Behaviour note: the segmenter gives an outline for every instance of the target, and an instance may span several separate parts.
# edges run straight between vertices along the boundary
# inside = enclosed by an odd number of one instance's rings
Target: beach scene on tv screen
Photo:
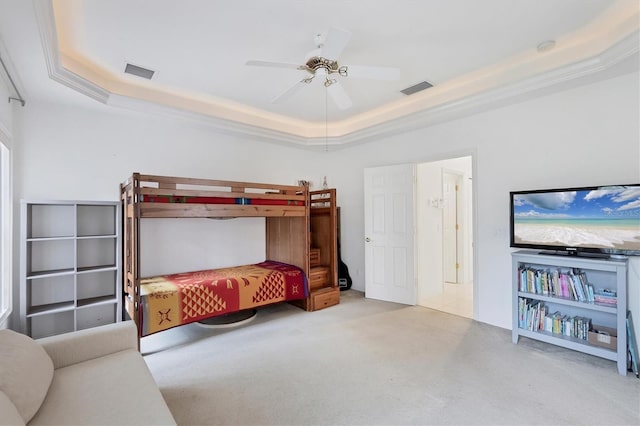
[[[565,247],[584,247],[617,250],[640,250],[640,186],[629,186],[625,187],[611,187],[592,190],[549,192],[536,192],[513,195],[514,242],[518,244],[543,245]]]

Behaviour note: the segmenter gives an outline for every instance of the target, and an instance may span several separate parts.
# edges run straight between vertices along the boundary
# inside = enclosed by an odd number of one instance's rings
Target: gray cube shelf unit
[[[517,343],[520,336],[531,338],[596,356],[615,361],[620,375],[627,375],[627,339],[626,326],[627,304],[627,273],[628,267],[626,258],[613,259],[550,255],[529,251],[517,251],[512,253],[513,322],[512,333],[513,343]],[[598,303],[576,300],[572,297],[558,297],[552,294],[545,294],[541,291],[524,291],[519,285],[521,267],[537,271],[559,271],[566,274],[570,271],[583,273],[587,282],[595,291],[607,289],[615,292],[616,304]],[[523,325],[520,315],[520,299],[524,299],[526,306],[535,306],[539,303],[545,306],[547,316],[558,313],[561,317],[586,319],[593,329],[601,327],[616,331],[617,336],[588,333],[588,339],[565,335],[547,330],[533,330]]]
[[[68,201],[39,201],[21,200],[21,284],[20,299],[21,307],[20,318],[23,332],[35,338],[43,337],[103,325],[121,320],[120,235],[120,208],[118,202]]]

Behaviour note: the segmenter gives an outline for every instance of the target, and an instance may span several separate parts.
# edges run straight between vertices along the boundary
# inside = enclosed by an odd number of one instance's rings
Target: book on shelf
[[[543,330],[550,333],[553,332],[553,316],[546,316],[545,319],[544,326]]]
[[[617,306],[617,294],[615,291],[608,289],[603,289],[595,291],[594,295],[594,299],[595,303],[611,306]]]
[[[583,284],[579,278],[579,270],[577,275],[571,270],[567,273],[574,297],[572,298],[585,303],[586,299],[584,291]]]
[[[592,327],[592,319],[584,317],[563,315],[559,310],[549,315],[548,308],[544,302],[520,297],[518,301],[519,310],[518,315],[518,324],[519,328],[537,332],[543,331],[575,338],[583,340],[588,340],[588,334]]]
[[[592,304],[600,304],[608,306],[617,306],[617,299],[615,291],[607,289],[595,289],[593,285],[588,281],[586,273],[577,268],[574,268],[564,271],[559,268],[552,271],[548,269],[541,269],[523,265],[519,267],[518,274],[518,288],[520,292],[539,294],[546,296],[562,298]]]

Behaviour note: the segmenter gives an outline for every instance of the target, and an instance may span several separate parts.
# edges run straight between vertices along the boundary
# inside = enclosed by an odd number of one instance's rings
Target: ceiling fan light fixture
[[[351,32],[333,27],[324,34],[316,34],[314,41],[317,48],[307,54],[304,64],[298,65],[289,63],[257,60],[248,60],[245,65],[256,66],[262,66],[280,68],[290,68],[307,72],[307,77],[297,81],[284,92],[273,99],[272,103],[278,102],[289,97],[301,87],[312,82],[316,76],[320,76],[320,80],[327,90],[326,91],[339,109],[347,109],[353,105],[350,98],[340,83],[335,73],[342,78],[361,78],[377,80],[395,80],[399,78],[400,70],[396,68],[386,67],[361,66],[357,65],[341,66],[338,62],[338,58],[346,46],[351,36]]]
[[[421,82],[409,87],[402,90],[400,92],[406,95],[410,95],[427,89],[433,87],[433,84],[432,84],[425,80],[425,81]]]

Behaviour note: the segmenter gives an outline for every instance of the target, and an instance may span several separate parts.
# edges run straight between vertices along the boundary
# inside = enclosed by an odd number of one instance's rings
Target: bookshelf
[[[627,343],[626,322],[627,300],[627,260],[548,255],[530,251],[517,251],[512,253],[512,280],[513,296],[512,339],[515,345],[521,336],[541,341],[615,361],[619,375],[627,375]]]
[[[120,298],[120,227],[119,202],[34,201],[21,200],[21,285],[20,298],[21,308],[20,319],[23,332],[35,338],[39,338],[97,326],[119,321],[121,317]]]

